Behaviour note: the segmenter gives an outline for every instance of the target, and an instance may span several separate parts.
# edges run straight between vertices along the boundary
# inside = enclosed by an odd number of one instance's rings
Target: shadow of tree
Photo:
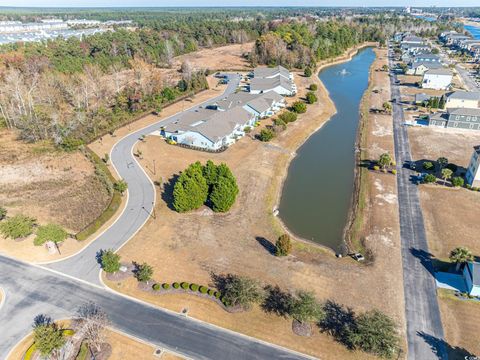
[[[433,336],[422,331],[420,331],[416,334],[424,339],[423,340],[431,347],[433,353],[440,359],[444,359],[455,360],[455,359],[462,360],[473,360],[478,358],[474,354],[465,349],[461,347],[453,346],[449,344],[444,340]]]
[[[287,318],[291,311],[292,306],[294,299],[292,295],[288,292],[282,290],[278,285],[274,286],[269,285],[265,289],[267,294],[265,299],[261,306],[265,312],[270,313]]]
[[[175,209],[173,206],[173,192],[175,184],[179,176],[180,175],[174,174],[168,181],[164,183],[163,190],[161,194],[161,197],[163,201],[167,204],[168,208],[175,211]]]
[[[324,312],[325,314],[318,324],[321,331],[330,335],[336,340],[351,350],[353,346],[349,338],[349,335],[355,326],[355,312],[350,308],[346,307],[331,300],[328,300],[324,306]]]
[[[276,249],[275,245],[264,237],[257,236],[256,238],[255,236],[256,241],[268,251],[271,255],[275,255]]]
[[[45,325],[50,325],[52,322],[52,318],[49,316],[44,314],[40,314],[34,317],[34,323],[33,327],[35,327]]]

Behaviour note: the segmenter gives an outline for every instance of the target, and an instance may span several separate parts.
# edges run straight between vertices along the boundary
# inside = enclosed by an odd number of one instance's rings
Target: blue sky
[[[429,6],[433,5],[440,6],[480,6],[479,0],[417,0],[413,1],[403,0],[323,0],[196,0],[182,0],[181,2],[169,0],[66,0],[0,0],[0,6],[17,6],[54,7],[119,7],[124,6],[135,7],[146,6],[144,7],[177,6],[404,6],[408,5],[421,6]]]

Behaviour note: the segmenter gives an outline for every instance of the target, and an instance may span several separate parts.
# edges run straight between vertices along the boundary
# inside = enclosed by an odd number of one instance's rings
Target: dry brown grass
[[[476,255],[480,255],[480,244],[477,239],[480,231],[480,224],[477,220],[475,209],[480,205],[480,193],[464,189],[453,189],[437,185],[429,186],[420,186],[421,203],[425,222],[430,252],[438,258],[447,258],[451,250],[458,246],[466,246]],[[409,135],[414,160],[427,160],[434,161],[441,156],[447,157],[450,162],[456,164],[459,168],[458,173],[463,172],[468,165],[474,146],[480,143],[480,133],[473,131],[456,131],[448,129],[422,128],[410,128]]]
[[[331,116],[335,110],[324,87],[316,77],[308,79],[296,74],[297,86],[301,97],[313,81],[320,85],[318,92],[319,102],[312,106],[272,142],[266,144],[246,137],[221,154],[208,154],[168,145],[160,138],[151,136],[139,145],[143,155],[142,165],[151,169],[155,158],[156,173],[153,179],[166,181],[196,160],[204,162],[208,159],[227,163],[237,178],[240,190],[238,201],[228,214],[215,214],[206,207],[187,214],[178,214],[170,209],[159,192],[156,207],[156,219],[151,219],[137,235],[119,251],[124,260],[145,261],[154,267],[156,280],[162,282],[186,281],[210,285],[211,273],[236,273],[260,279],[263,283],[277,284],[286,289],[292,290],[301,288],[313,290],[319,299],[331,299],[350,306],[358,311],[377,308],[393,317],[403,329],[403,288],[400,281],[401,271],[398,234],[395,221],[388,217],[370,232],[368,241],[379,260],[370,266],[360,266],[347,257],[341,260],[334,258],[332,253],[299,241],[295,243],[294,253],[286,258],[276,258],[261,245],[260,240],[273,243],[283,230],[277,219],[272,214],[289,163],[299,145]],[[130,279],[122,283],[108,283],[115,289],[176,311],[186,306],[191,316],[269,341],[327,359],[369,358],[366,354],[350,353],[328,336],[317,332],[309,339],[296,337],[291,330],[291,320],[265,314],[257,308],[246,314],[228,314],[216,305],[204,299],[185,295],[156,296],[139,291],[134,280]],[[394,205],[376,195],[371,207],[378,207],[377,217],[386,212],[394,214]],[[394,192],[394,176],[382,178],[382,194]],[[388,119],[379,119],[375,128],[388,126]]]
[[[442,320],[444,327],[446,341],[448,345],[449,359],[456,360],[465,360],[467,355],[471,356],[480,355],[480,344],[478,336],[480,329],[480,303],[471,301],[463,301],[455,298],[451,291],[444,290],[439,290],[439,302]]]

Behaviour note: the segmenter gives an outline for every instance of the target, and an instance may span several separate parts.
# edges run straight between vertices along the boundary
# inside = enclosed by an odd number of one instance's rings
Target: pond
[[[312,135],[297,151],[297,155],[291,162],[282,192],[279,208],[279,216],[290,231],[299,236],[331,248],[338,251],[343,243],[343,234],[350,208],[354,182],[355,152],[355,141],[360,116],[359,107],[362,96],[368,86],[369,69],[376,56],[372,48],[364,48],[349,61],[328,67],[322,70],[319,75],[336,106],[337,112],[324,126]]]

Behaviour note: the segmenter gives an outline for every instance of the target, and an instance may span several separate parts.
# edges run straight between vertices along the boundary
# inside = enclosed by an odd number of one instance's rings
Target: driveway
[[[404,117],[399,87],[395,83],[397,76],[392,73],[391,82],[391,90],[393,102],[393,116],[395,151],[397,166],[397,181],[403,272],[405,307],[407,325],[408,359],[415,360],[446,359],[447,355],[443,341],[444,337],[437,297],[432,265],[429,252],[417,186],[410,181],[410,176],[414,174],[410,169],[402,168],[404,163],[412,160],[408,136],[407,128],[404,124]],[[390,68],[393,69],[393,63],[390,59]],[[424,339],[435,339],[428,342]]]
[[[100,267],[96,259],[97,254],[103,249],[118,249],[138,232],[149,218],[155,203],[155,190],[152,182],[133,155],[133,148],[141,136],[145,136],[165,125],[174,121],[184,112],[190,112],[233,93],[238,87],[240,80],[240,75],[234,74],[228,74],[229,81],[226,89],[222,95],[204,102],[191,108],[162,120],[130,134],[121,139],[112,149],[110,158],[112,164],[118,173],[128,184],[128,200],[124,211],[119,217],[116,222],[77,255],[61,261],[50,263],[46,267],[95,284],[100,284],[99,275]]]
[[[93,301],[105,310],[114,328],[162,348],[168,349],[193,359],[309,359],[307,356],[201,322],[122,296],[112,291],[60,275],[42,268],[23,263],[0,255],[0,285],[5,291],[6,297],[4,305],[0,310],[0,359],[6,359],[8,353],[22,337],[30,332],[34,317],[42,313],[56,319],[70,317],[74,315],[79,306],[88,301]]]

